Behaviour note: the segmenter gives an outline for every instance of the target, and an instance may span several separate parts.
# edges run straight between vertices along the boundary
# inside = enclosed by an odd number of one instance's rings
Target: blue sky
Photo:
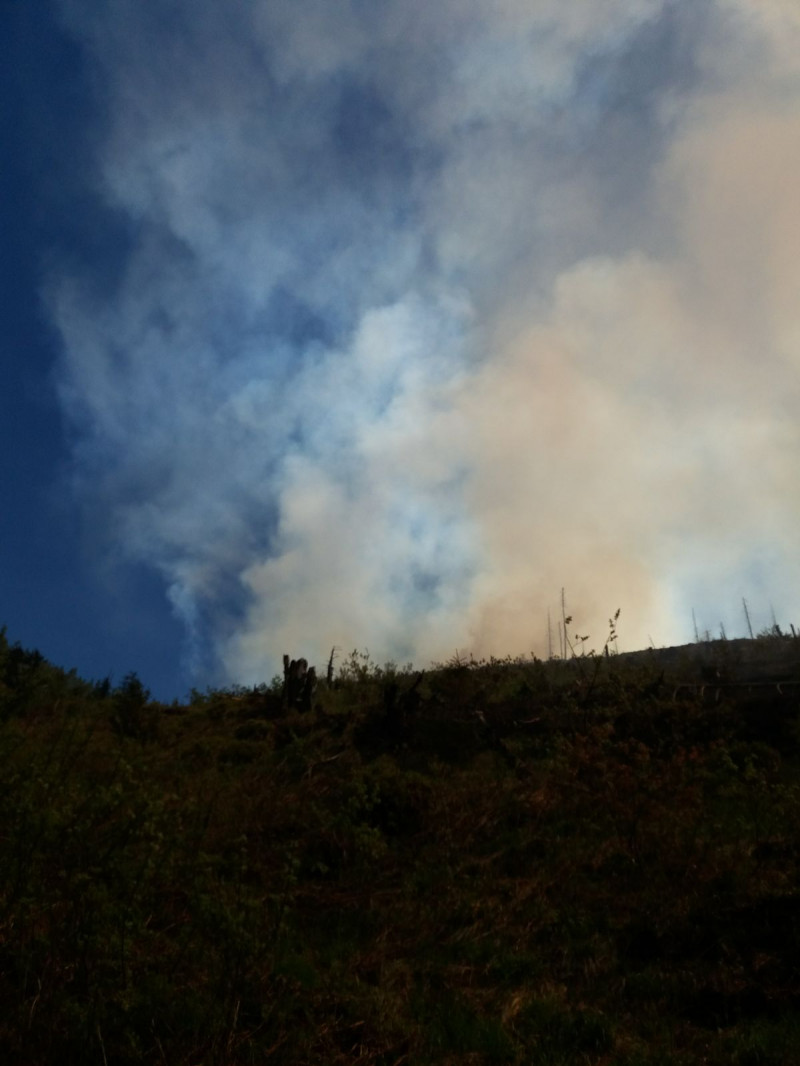
[[[797,555],[800,333],[796,310],[800,233],[793,176],[800,160],[800,20],[790,0],[611,0],[564,5],[551,0],[384,1],[266,0],[245,4],[53,1],[2,5],[2,271],[0,432],[3,436],[0,613],[11,637],[90,677],[136,671],[161,699],[184,695],[190,686],[269,680],[286,651],[320,661],[333,646],[421,664],[454,654],[544,653],[547,615],[565,586],[577,627],[599,647],[617,606],[624,647],[691,639],[693,607],[701,627],[743,631],[742,594],[761,623],[800,618]]]

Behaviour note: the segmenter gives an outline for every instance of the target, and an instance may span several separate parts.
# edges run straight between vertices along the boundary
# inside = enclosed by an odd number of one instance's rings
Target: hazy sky
[[[135,669],[163,699],[184,694],[190,685],[269,680],[285,651],[322,663],[333,645],[421,665],[469,650],[478,655],[547,652],[547,608],[557,615],[562,585],[578,631],[599,649],[616,608],[624,648],[691,640],[693,607],[701,629],[743,634],[742,595],[757,626],[800,620],[800,8],[795,0],[245,0],[47,0],[0,5],[2,141],[2,489],[0,615],[12,637],[91,677]]]

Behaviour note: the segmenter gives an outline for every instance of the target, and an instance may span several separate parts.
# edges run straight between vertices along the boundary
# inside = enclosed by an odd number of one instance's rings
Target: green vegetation
[[[309,713],[282,707],[280,680],[258,690],[194,692],[187,705],[156,704],[134,674],[117,687],[90,684],[9,643],[0,634],[0,1060],[10,1066],[316,1064],[535,1063],[544,1066],[791,1066],[800,1050],[800,707],[797,687],[673,685],[654,662],[601,656],[565,662],[455,661],[420,675],[353,655],[331,684],[319,683]]]

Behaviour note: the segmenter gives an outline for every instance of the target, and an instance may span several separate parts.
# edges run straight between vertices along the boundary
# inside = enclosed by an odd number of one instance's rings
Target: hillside
[[[185,704],[156,704],[134,674],[117,687],[89,683],[2,639],[0,653],[0,1061],[10,1064],[340,1064],[493,1063],[601,1066],[791,1066],[800,1049],[800,641],[780,638],[558,662],[452,662],[422,673],[377,666],[355,653],[309,695],[310,710],[288,705],[282,684],[194,694]]]

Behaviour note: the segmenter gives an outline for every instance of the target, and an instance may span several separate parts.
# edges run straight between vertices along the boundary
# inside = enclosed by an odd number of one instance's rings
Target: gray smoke
[[[120,0],[99,6],[63,2],[64,20],[93,62],[107,109],[86,174],[103,217],[125,232],[112,278],[56,264],[48,280],[48,300],[64,343],[60,394],[75,430],[75,489],[120,556],[154,566],[186,627],[190,659],[212,650],[226,676],[247,683],[269,676],[284,649],[320,661],[333,645],[421,663],[459,650],[500,654],[545,650],[546,612],[566,585],[577,627],[599,648],[617,606],[626,647],[688,639],[692,605],[712,626],[738,608],[741,593],[797,618],[800,569],[793,537],[800,509],[797,303],[800,226],[794,192],[800,149],[800,26],[789,2],[622,0],[586,3],[392,0],[374,5],[306,0],[231,5],[179,0],[165,8]]]

